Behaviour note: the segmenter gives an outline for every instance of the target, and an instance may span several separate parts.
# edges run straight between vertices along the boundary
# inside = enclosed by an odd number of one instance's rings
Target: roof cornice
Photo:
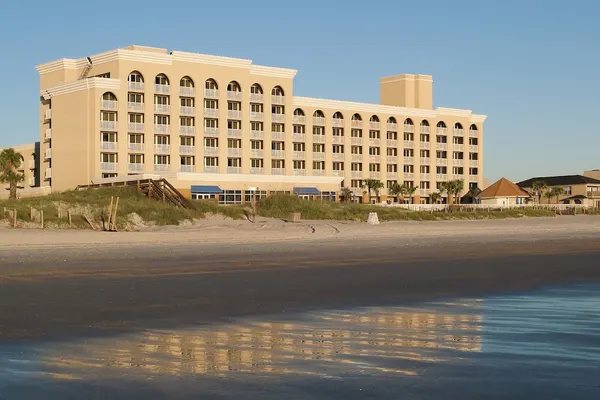
[[[83,90],[94,89],[96,88],[108,90],[119,90],[122,82],[118,79],[99,78],[95,78],[91,78],[60,84],[44,90],[40,91],[40,95],[46,100],[50,99],[50,98],[75,92]]]

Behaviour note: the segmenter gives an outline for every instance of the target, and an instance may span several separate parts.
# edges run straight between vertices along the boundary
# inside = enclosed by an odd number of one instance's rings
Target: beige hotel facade
[[[463,178],[466,191],[470,185],[483,186],[483,123],[486,117],[467,110],[432,107],[432,76],[404,74],[380,79],[381,105],[293,96],[296,70],[255,65],[249,60],[206,55],[139,46],[132,46],[78,59],[62,59],[37,66],[40,78],[40,119],[39,182],[53,191],[64,191],[83,184],[163,176],[183,193],[194,198],[220,197],[223,203],[243,202],[249,188],[256,188],[261,196],[271,192],[288,192],[311,197],[336,198],[342,186],[351,187],[359,199],[365,201],[363,181],[368,178],[378,179],[387,186],[380,194],[385,201],[388,187],[394,182],[405,183],[419,188],[413,202],[425,202],[441,181]]]

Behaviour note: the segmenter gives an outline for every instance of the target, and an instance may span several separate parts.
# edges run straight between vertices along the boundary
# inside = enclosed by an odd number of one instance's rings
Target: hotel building
[[[83,184],[161,176],[186,195],[195,198],[220,197],[222,203],[243,202],[249,188],[257,188],[259,197],[273,191],[335,199],[342,186],[351,188],[361,201],[369,201],[364,194],[363,181],[371,177],[386,184],[380,195],[385,200],[388,187],[396,182],[418,187],[413,201],[422,203],[445,180],[463,179],[466,187],[483,184],[483,123],[486,117],[464,110],[432,107],[432,76],[404,74],[380,79],[380,105],[294,96],[295,70],[255,65],[250,60],[229,58],[138,46],[132,46],[78,59],[62,59],[37,66],[40,77],[40,182],[54,191],[68,190]]]

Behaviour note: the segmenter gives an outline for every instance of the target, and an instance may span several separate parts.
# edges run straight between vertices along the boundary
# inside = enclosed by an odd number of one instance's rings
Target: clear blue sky
[[[600,112],[600,1],[515,0],[425,1],[312,1],[289,2],[268,0],[189,1],[154,1],[133,2],[106,0],[98,4],[64,0],[55,1],[6,1],[0,13],[0,47],[3,51],[0,73],[5,77],[0,98],[0,147],[38,140],[38,77],[34,65],[65,57],[77,58],[132,44],[155,46],[176,50],[249,58],[258,64],[299,69],[295,84],[295,95],[378,103],[380,77],[400,73],[421,73],[434,75],[434,106],[472,109],[476,113],[489,115],[485,127],[485,176],[493,180],[503,176],[516,180],[538,175],[582,173],[584,169],[600,168],[600,124],[597,119]]]

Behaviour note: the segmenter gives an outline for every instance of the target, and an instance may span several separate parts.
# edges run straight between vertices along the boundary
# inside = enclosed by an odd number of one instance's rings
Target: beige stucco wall
[[[39,152],[39,143],[30,143],[22,145],[11,146],[0,148],[0,152],[5,149],[12,148],[23,156],[23,160],[18,171],[24,175],[25,180],[18,185],[24,189],[28,189],[36,186],[39,182],[37,172],[39,168],[40,157]],[[8,184],[0,184],[3,194],[7,188],[8,190]]]

